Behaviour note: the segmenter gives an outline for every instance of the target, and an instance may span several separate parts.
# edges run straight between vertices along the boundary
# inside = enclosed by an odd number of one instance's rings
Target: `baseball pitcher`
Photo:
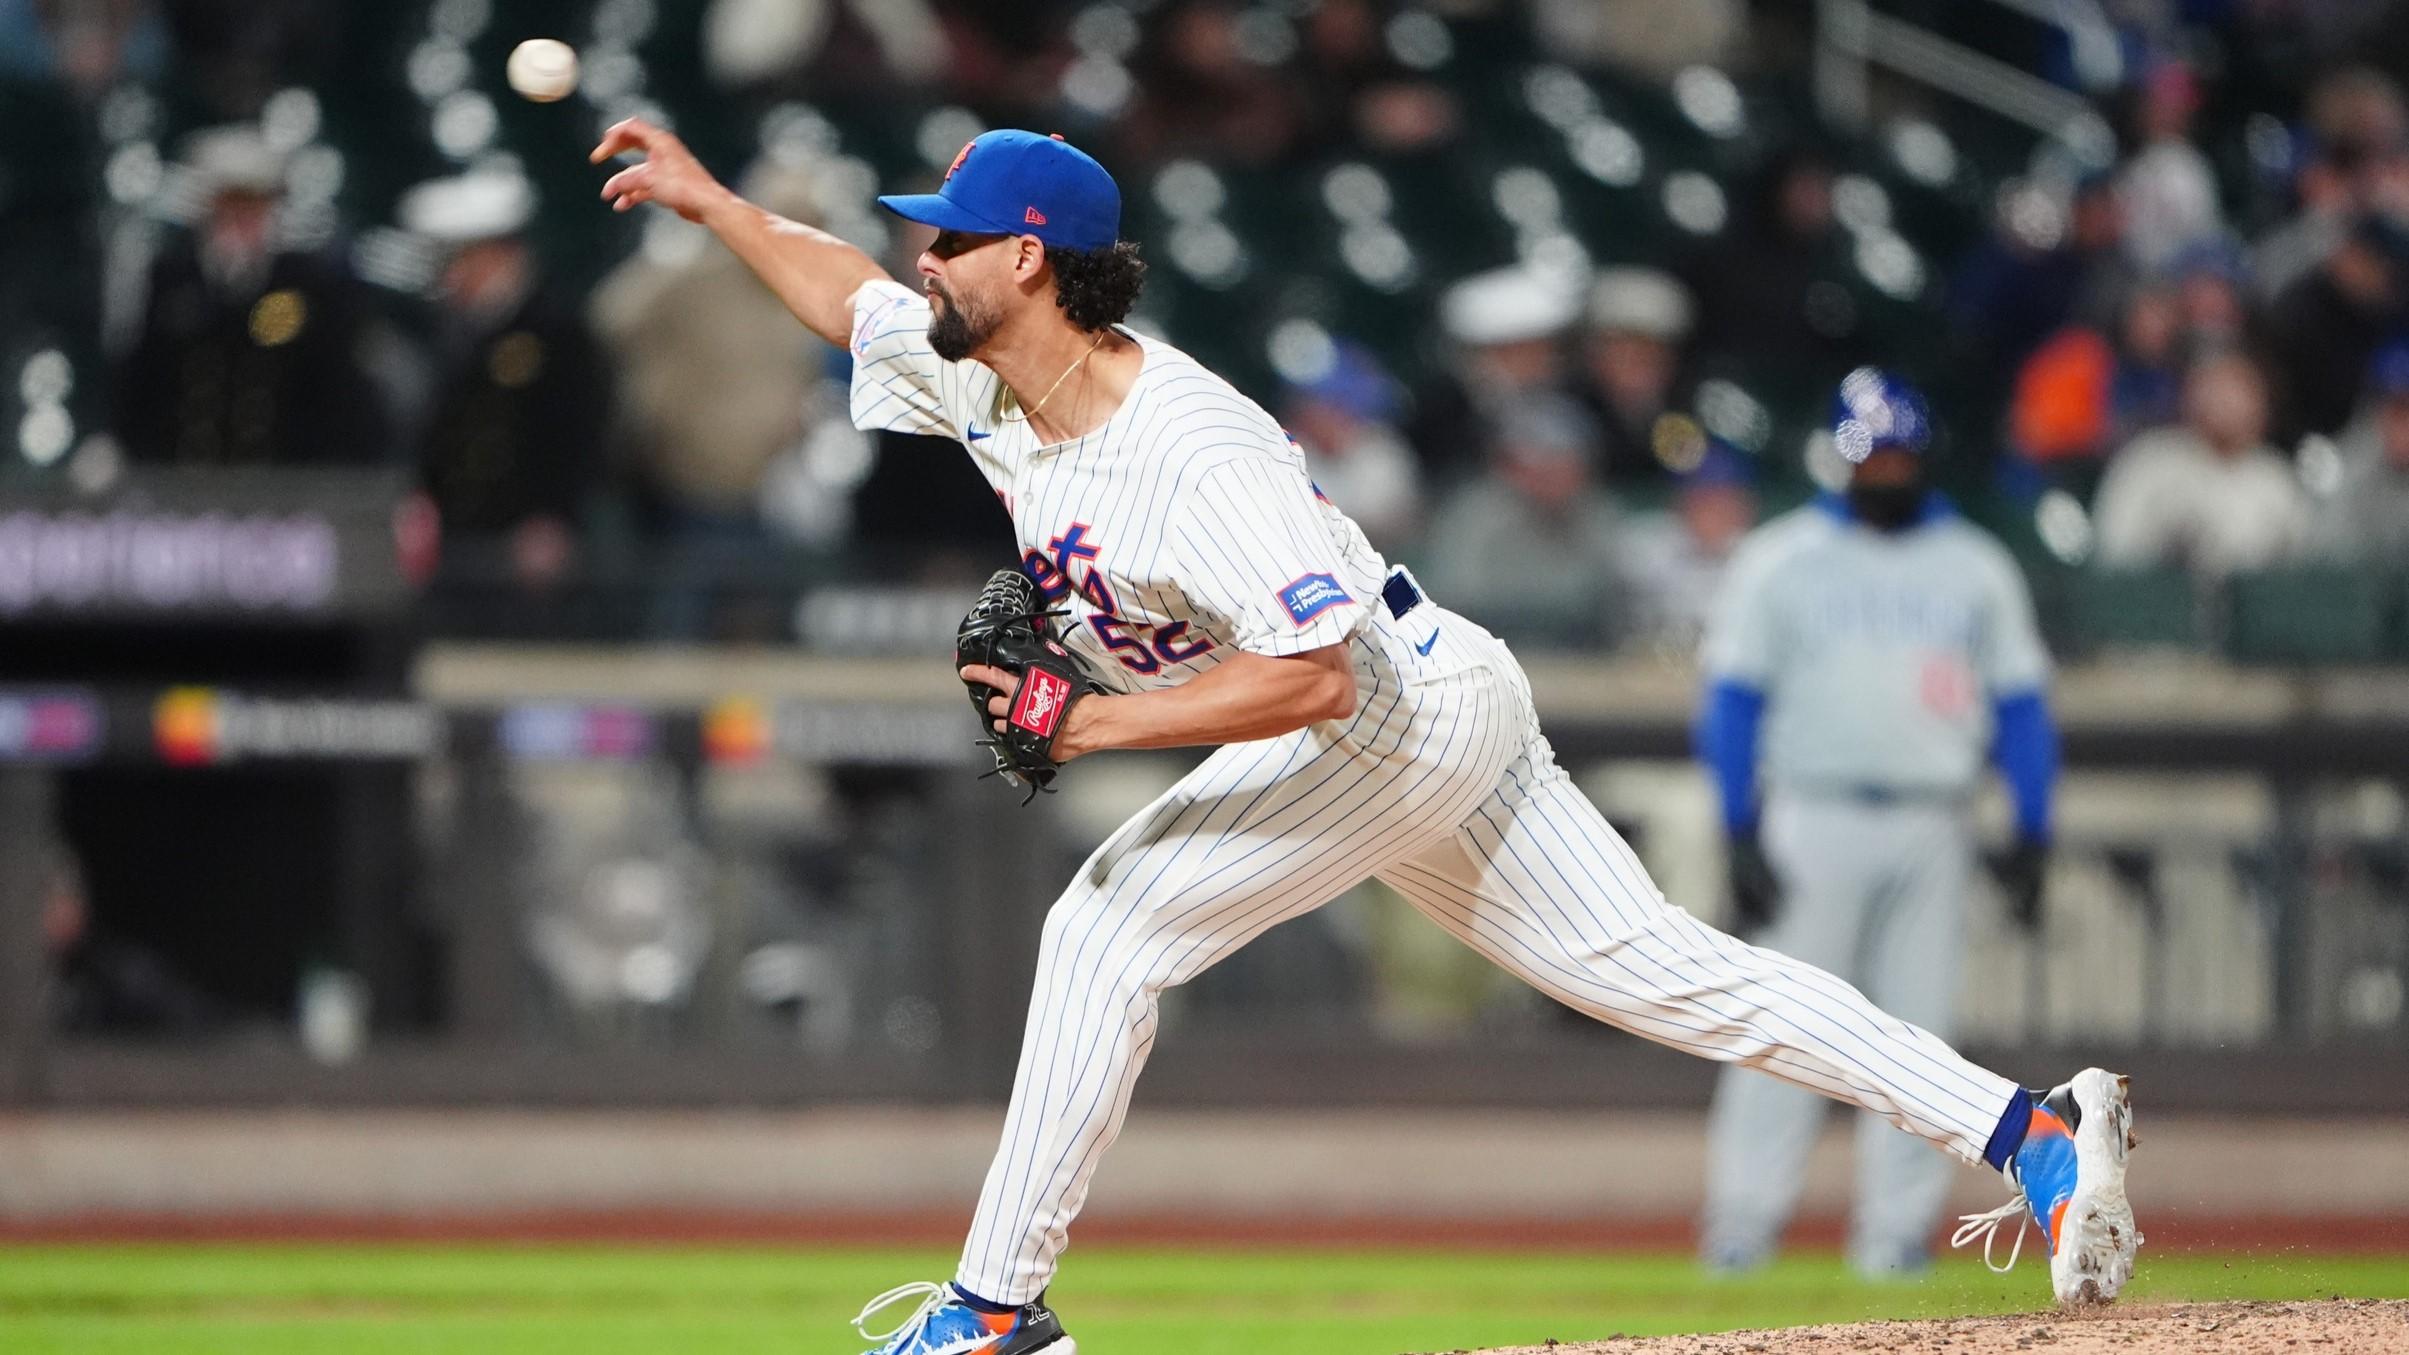
[[[1868,1110],[1963,1161],[2001,1169],[2020,1194],[1988,1227],[2029,1210],[2049,1237],[2058,1294],[2107,1299],[2126,1281],[2138,1243],[2122,1188],[2129,1113],[2123,1079],[2094,1068],[2038,1095],[1965,1059],[1825,972],[1709,929],[1663,900],[1634,856],[1556,766],[1516,659],[1488,632],[1430,599],[1309,484],[1301,454],[1265,411],[1179,350],[1121,327],[1143,280],[1137,247],[1119,239],[1120,193],[1108,172],[1057,137],[992,131],[966,145],[935,194],[880,198],[894,214],[935,229],[908,287],[844,241],[749,206],[715,180],[671,134],[633,119],[610,128],[591,158],[640,153],[601,189],[617,211],[655,202],[709,227],[819,336],[850,347],[856,423],[951,438],[966,449],[1012,517],[1029,591],[993,584],[963,626],[960,670],[992,732],[999,766],[1034,788],[1080,757],[1116,748],[1215,747],[1202,764],[1098,847],[1048,914],[1008,1120],[954,1278],[882,1294],[856,1322],[879,1355],[1076,1355],[1044,1295],[1156,1036],[1158,998],[1268,929],[1376,875],[1461,941],[1562,1002],[1641,1035],[1716,1060],[1743,1063]]]

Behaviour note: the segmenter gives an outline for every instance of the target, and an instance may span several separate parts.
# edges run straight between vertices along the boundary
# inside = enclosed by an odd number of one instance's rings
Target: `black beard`
[[[1000,322],[994,314],[974,315],[966,311],[951,293],[939,288],[934,290],[945,304],[936,313],[927,331],[931,348],[943,361],[954,362],[963,361],[991,338]]]
[[[1897,532],[1913,524],[1923,505],[1926,491],[1923,483],[1917,481],[1895,486],[1850,486],[1846,495],[1853,517],[1871,529],[1886,533]]]

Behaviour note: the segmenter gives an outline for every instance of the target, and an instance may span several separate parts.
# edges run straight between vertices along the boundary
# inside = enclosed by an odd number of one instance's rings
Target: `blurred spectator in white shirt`
[[[1445,604],[1480,618],[1503,635],[1549,645],[1598,645],[1615,635],[1621,573],[1615,506],[1592,474],[1599,428],[1579,403],[1560,395],[1534,395],[1501,416],[1488,474],[1445,501],[1432,530],[1426,581]]]
[[[829,348],[796,328],[785,306],[728,250],[711,247],[708,234],[662,213],[658,235],[605,279],[592,302],[596,328],[615,355],[622,378],[623,418],[646,495],[668,535],[719,529],[742,534],[758,524],[764,478],[774,460],[799,446],[823,415],[844,421],[844,394],[827,379]],[[792,220],[820,225],[805,171],[764,165],[746,177],[746,198]]]
[[[1684,346],[1693,326],[1694,308],[1687,289],[1667,273],[1652,268],[1622,267],[1603,270],[1591,290],[1583,355],[1589,396],[1602,417],[1604,438],[1601,471],[1610,481],[1659,480],[1670,468],[1663,454],[1695,423],[1676,408],[1676,390],[1684,365]]]
[[[2125,568],[2175,566],[2210,579],[2298,559],[2308,543],[2309,505],[2292,466],[2266,443],[2269,412],[2266,380],[2255,363],[2239,352],[2224,352],[2195,361],[2185,379],[2183,423],[2142,434],[2115,456],[2100,489],[2095,509],[2099,564]]]
[[[1409,547],[1420,532],[1424,509],[1419,464],[1395,424],[1402,405],[1400,389],[1374,356],[1355,342],[1342,340],[1334,345],[1328,367],[1318,375],[1290,386],[1283,407],[1284,424],[1304,451],[1313,483],[1323,495],[1346,512],[1385,554],[1394,554]]]
[[[1668,81],[1687,66],[1725,64],[1745,46],[1750,24],[1749,7],[1737,0],[1537,0],[1532,20],[1548,51],[1587,65],[1613,65],[1651,80]]]
[[[1745,454],[1717,440],[1707,440],[1696,464],[1681,476],[1675,499],[1667,510],[1634,517],[1620,535],[1634,639],[1669,653],[1692,653],[1700,641],[1731,553],[1759,518],[1752,460]]]
[[[2396,570],[2409,566],[2409,340],[2396,340],[2379,351],[2369,370],[2363,408],[2339,438],[2343,471],[2331,494],[2320,503],[2317,543],[2335,559]]]
[[[2191,139],[2192,124],[2202,100],[2195,75],[2180,63],[2168,62],[2151,72],[2137,90],[2134,135],[2139,147],[2119,174],[2118,186],[2128,228],[2124,238],[2135,263],[2147,272],[2161,270],[2191,245],[2224,233],[2214,173],[2207,159]]]
[[[1481,472],[1501,419],[1533,396],[1557,397],[1568,390],[1564,340],[1579,318],[1580,296],[1564,279],[1530,267],[1515,266],[1478,273],[1455,283],[1440,296],[1439,321],[1448,341],[1448,373],[1420,393],[1409,436],[1428,471],[1451,482]]]

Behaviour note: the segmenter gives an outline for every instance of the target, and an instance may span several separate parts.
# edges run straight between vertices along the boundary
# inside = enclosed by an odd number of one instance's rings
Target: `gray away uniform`
[[[1894,535],[1849,522],[1835,503],[1805,507],[1763,526],[1741,545],[1711,622],[1702,656],[1711,681],[1762,693],[1764,738],[1757,770],[1764,791],[1763,842],[1783,892],[1774,920],[1754,941],[1853,981],[1881,1008],[1947,1038],[1952,1030],[1966,888],[1975,853],[1968,808],[1991,748],[1994,702],[2039,692],[2049,670],[2024,581],[2007,552],[1988,534],[1944,511]],[[1770,1254],[1794,1207],[1827,1103],[1814,1094],[1736,1065],[1723,1070],[1711,1118],[1703,1253],[1718,1264],[1749,1264]],[[1863,1271],[1920,1266],[1947,1189],[1948,1162],[1869,1116],[1861,1121],[1850,1258]]]

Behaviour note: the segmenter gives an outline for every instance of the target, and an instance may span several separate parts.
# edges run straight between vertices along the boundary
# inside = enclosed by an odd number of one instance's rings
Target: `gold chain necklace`
[[[1036,404],[1020,415],[998,414],[999,422],[1012,423],[1024,423],[1037,415],[1073,372],[1082,367],[1106,336],[1106,332],[1100,332],[1087,350],[1071,363],[1049,388]]]

